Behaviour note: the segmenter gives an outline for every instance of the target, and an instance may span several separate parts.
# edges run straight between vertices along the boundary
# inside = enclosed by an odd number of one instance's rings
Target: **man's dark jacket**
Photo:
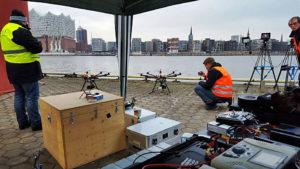
[[[295,35],[295,38],[298,45],[300,41],[300,29],[299,29],[295,31],[293,31],[291,32],[290,36],[292,39]]]
[[[221,72],[215,69],[212,68],[218,66],[223,66],[220,63],[214,62],[212,65],[210,70],[208,71],[207,78],[206,82],[202,81],[199,82],[199,86],[200,85],[204,88],[208,90],[209,90],[214,86],[215,82],[223,76]]]
[[[6,62],[6,67],[8,78],[10,82],[11,83],[29,83],[37,81],[43,78],[40,62],[36,61],[31,63],[19,64]],[[12,41],[17,44],[23,46],[30,52],[34,54],[42,52],[42,44],[37,39],[33,37],[27,25],[20,25],[26,28],[20,28],[13,32],[13,37]],[[17,22],[12,21],[10,22],[18,24]]]
[[[292,39],[295,35],[296,42],[298,46],[300,42],[300,27],[298,30],[294,31],[291,32],[290,36]],[[298,54],[298,64],[300,64],[300,54]],[[294,44],[294,41],[293,42]],[[300,78],[300,75],[299,76]]]

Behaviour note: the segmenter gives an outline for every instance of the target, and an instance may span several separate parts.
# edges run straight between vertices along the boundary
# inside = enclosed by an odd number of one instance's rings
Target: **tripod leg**
[[[271,72],[272,71],[275,83],[274,90],[276,87],[278,92],[279,90],[279,88],[277,84],[278,81],[276,81],[279,79],[280,75],[279,76],[277,80],[276,78],[276,76],[274,71],[274,67],[272,63],[272,60],[270,56],[270,54],[268,51],[268,55],[269,63],[271,68]]]
[[[287,68],[286,76],[285,80],[284,89],[286,92],[288,80],[289,72],[290,68]]]
[[[155,84],[152,90],[149,94],[153,93],[157,84],[158,79],[157,81],[156,79]]]
[[[84,88],[86,83],[86,80],[84,80],[84,83],[81,89],[82,92]]]
[[[276,79],[275,72],[274,71],[274,67],[273,66],[271,67],[274,79],[276,83],[275,86],[277,89],[278,92],[279,90],[279,88],[277,84],[278,81],[277,81],[279,78],[279,76],[277,80]]]
[[[166,87],[170,95],[171,92],[169,88],[168,87],[167,83],[165,82]]]
[[[260,84],[260,88],[261,90],[262,83],[264,79],[264,67],[261,67],[261,75]]]
[[[250,84],[251,82],[256,69],[258,68],[255,66],[249,81],[248,82],[247,86],[245,90],[247,92]]]
[[[276,87],[279,92],[278,83],[278,82],[280,78],[282,70],[282,65],[278,76],[275,82],[274,89],[275,89]]]

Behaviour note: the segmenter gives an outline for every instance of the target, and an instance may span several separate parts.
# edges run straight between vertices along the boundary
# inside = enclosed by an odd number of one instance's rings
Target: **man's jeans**
[[[194,89],[198,96],[199,95],[203,101],[207,106],[207,104],[218,103],[223,103],[224,101],[220,98],[214,95],[211,91],[212,90],[208,90],[199,85],[196,85]]]
[[[19,125],[24,125],[30,122],[32,126],[35,126],[41,124],[41,118],[39,112],[38,102],[39,96],[39,85],[37,80],[36,82],[30,83],[25,83],[21,84],[17,83],[13,84],[13,85],[15,89],[15,95],[14,106],[17,118]],[[27,117],[26,112],[26,108],[28,115],[28,116]],[[28,117],[29,115],[29,120],[28,122]]]

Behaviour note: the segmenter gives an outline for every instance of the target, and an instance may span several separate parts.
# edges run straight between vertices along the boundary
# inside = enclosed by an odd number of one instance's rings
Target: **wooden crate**
[[[80,98],[82,92],[71,93],[53,96],[41,97],[39,101],[43,130],[44,146],[52,155],[64,169],[68,169],[77,167],[95,160],[126,148],[124,112],[124,98],[100,91],[96,91],[104,95],[104,99],[94,102],[88,102],[84,97]]]

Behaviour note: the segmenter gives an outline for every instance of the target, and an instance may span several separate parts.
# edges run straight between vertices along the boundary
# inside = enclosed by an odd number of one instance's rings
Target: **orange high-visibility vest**
[[[296,55],[300,54],[300,41],[298,45],[295,38],[295,36],[293,37],[295,48],[296,46],[296,54],[295,52]]]
[[[211,90],[213,94],[219,97],[232,98],[233,91],[232,86],[232,80],[230,75],[226,69],[222,67],[216,66],[218,67],[212,67],[220,72],[221,72],[222,76],[221,78],[217,80]]]

